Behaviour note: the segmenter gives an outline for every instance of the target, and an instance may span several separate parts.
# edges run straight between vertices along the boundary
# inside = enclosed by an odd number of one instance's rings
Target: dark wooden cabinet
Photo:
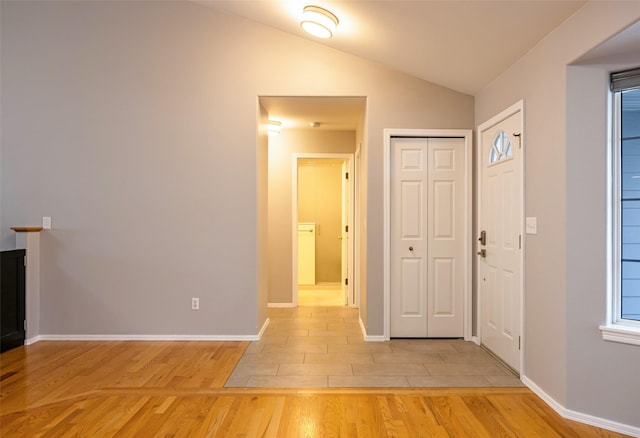
[[[1,251],[0,284],[0,326],[1,324],[0,351],[3,352],[24,344],[25,336],[25,259],[26,252],[23,248],[22,250]]]

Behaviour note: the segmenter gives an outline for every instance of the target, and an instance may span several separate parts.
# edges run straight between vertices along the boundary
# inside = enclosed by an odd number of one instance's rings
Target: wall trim
[[[293,303],[268,303],[268,307],[271,308],[289,308],[298,307]]]
[[[553,398],[526,376],[523,375],[520,380],[533,392],[537,395],[548,405],[561,416],[566,419],[580,422],[586,424],[620,433],[626,434],[631,436],[640,437],[640,427],[637,427],[598,417],[572,410],[565,407]]]
[[[41,340],[41,336],[39,335],[31,338],[25,339],[24,345],[27,346],[36,343]]]
[[[258,340],[261,339],[263,335],[270,323],[270,319],[268,318],[267,318],[261,328],[257,336],[258,336]]]
[[[255,341],[259,340],[259,335],[135,335],[110,335],[102,334],[94,335],[49,334],[38,336],[36,341],[30,342],[33,343],[40,341]]]
[[[362,334],[365,342],[383,342],[387,340],[384,336],[376,335],[378,336],[367,335],[365,326],[361,318],[358,319]]]

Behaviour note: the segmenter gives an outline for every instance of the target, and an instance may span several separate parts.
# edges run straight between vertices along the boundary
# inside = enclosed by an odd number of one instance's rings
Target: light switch
[[[51,229],[52,225],[51,217],[43,217],[42,224],[43,229],[47,229],[47,230]]]
[[[537,234],[537,217],[526,217],[525,228],[526,235],[527,234]]]

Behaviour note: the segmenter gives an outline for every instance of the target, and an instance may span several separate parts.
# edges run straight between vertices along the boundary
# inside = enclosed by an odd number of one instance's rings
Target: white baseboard
[[[268,303],[268,307],[273,308],[290,308],[297,307],[292,303]]]
[[[259,340],[259,335],[40,335],[35,342],[40,341],[254,341]]]
[[[261,339],[265,331],[270,323],[270,319],[268,318],[267,318],[264,323],[257,336],[259,341],[259,339]]]
[[[367,335],[365,326],[364,325],[361,318],[359,318],[359,323],[363,336],[363,337],[366,342],[384,342],[386,339],[382,336],[373,336]]]
[[[632,426],[606,419],[579,412],[566,408],[554,399],[526,376],[521,376],[521,381],[555,411],[564,418],[620,433],[636,437],[640,437],[640,427]]]
[[[480,338],[476,336],[472,336],[471,341],[472,342],[473,342],[478,345],[482,345],[481,344]]]
[[[25,339],[24,344],[25,345],[30,345],[36,343],[41,340],[41,336],[36,336],[32,338]]]

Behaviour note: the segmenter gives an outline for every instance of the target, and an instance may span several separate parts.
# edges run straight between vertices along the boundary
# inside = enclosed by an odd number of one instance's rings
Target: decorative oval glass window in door
[[[492,142],[492,145],[489,156],[489,163],[492,164],[511,157],[512,155],[512,147],[508,136],[503,130],[497,133]]]

